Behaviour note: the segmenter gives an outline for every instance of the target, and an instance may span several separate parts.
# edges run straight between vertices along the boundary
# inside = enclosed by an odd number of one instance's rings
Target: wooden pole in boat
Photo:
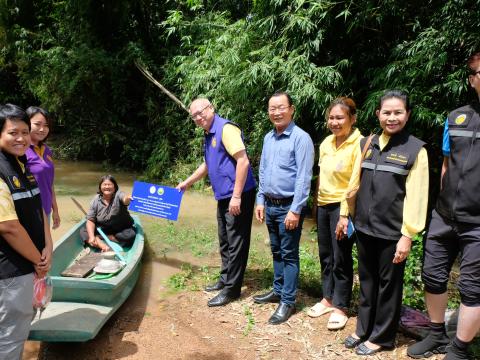
[[[71,199],[75,204],[81,211],[84,215],[87,215],[87,213],[83,207],[75,198],[71,197]]]
[[[178,105],[188,113],[190,114],[189,110],[187,108],[175,95],[165,88],[162,84],[158,82],[148,70],[137,60],[136,59],[135,64],[136,66],[144,76],[148,79],[154,84],[161,89],[162,93],[163,92],[170,98]]]

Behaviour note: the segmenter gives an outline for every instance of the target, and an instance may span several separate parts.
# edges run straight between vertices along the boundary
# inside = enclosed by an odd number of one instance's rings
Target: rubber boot
[[[417,359],[427,358],[437,354],[442,354],[447,353],[447,345],[451,342],[447,335],[445,329],[444,323],[430,323],[430,331],[428,335],[422,340],[408,347],[407,352],[407,356]]]

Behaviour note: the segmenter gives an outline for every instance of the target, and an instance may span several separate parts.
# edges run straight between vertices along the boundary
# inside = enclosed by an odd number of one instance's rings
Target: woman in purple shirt
[[[48,136],[50,131],[51,119],[49,113],[45,110],[39,107],[32,106],[25,110],[30,120],[31,130],[31,146],[26,150],[27,162],[27,166],[37,181],[40,191],[43,208],[49,220],[53,222],[53,229],[59,228],[60,220],[53,182],[54,182],[54,166],[51,149],[44,143]]]

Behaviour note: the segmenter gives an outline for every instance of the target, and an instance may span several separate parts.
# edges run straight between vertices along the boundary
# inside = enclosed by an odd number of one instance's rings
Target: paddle
[[[122,247],[118,244],[110,240],[99,226],[97,229],[100,234],[109,247],[114,251],[116,255],[120,260],[126,264],[126,260],[121,254],[122,250],[123,251]],[[87,215],[87,213],[83,207],[75,198],[71,197],[72,200],[76,205],[83,213],[85,215]]]

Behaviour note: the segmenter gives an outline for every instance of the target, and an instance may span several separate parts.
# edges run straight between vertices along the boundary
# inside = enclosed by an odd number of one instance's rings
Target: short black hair
[[[287,98],[288,104],[289,106],[293,105],[293,101],[291,96],[290,95],[290,94],[285,91],[277,91],[268,99],[270,99],[274,97],[282,96],[286,96]]]
[[[23,121],[28,125],[30,131],[30,124],[29,119],[26,113],[22,108],[18,106],[13,104],[8,103],[4,105],[0,105],[0,131],[4,131],[3,130],[6,120]]]
[[[101,195],[103,194],[101,190],[101,184],[105,181],[107,180],[112,182],[114,185],[115,193],[117,192],[119,188],[117,182],[113,176],[109,174],[101,177],[98,187],[98,191],[97,193]]]
[[[405,105],[406,110],[409,111],[411,110],[410,103],[408,95],[405,91],[396,89],[392,90],[386,90],[382,95],[379,100],[378,107],[380,110],[382,106],[384,101],[393,98],[397,98],[403,101]]]

